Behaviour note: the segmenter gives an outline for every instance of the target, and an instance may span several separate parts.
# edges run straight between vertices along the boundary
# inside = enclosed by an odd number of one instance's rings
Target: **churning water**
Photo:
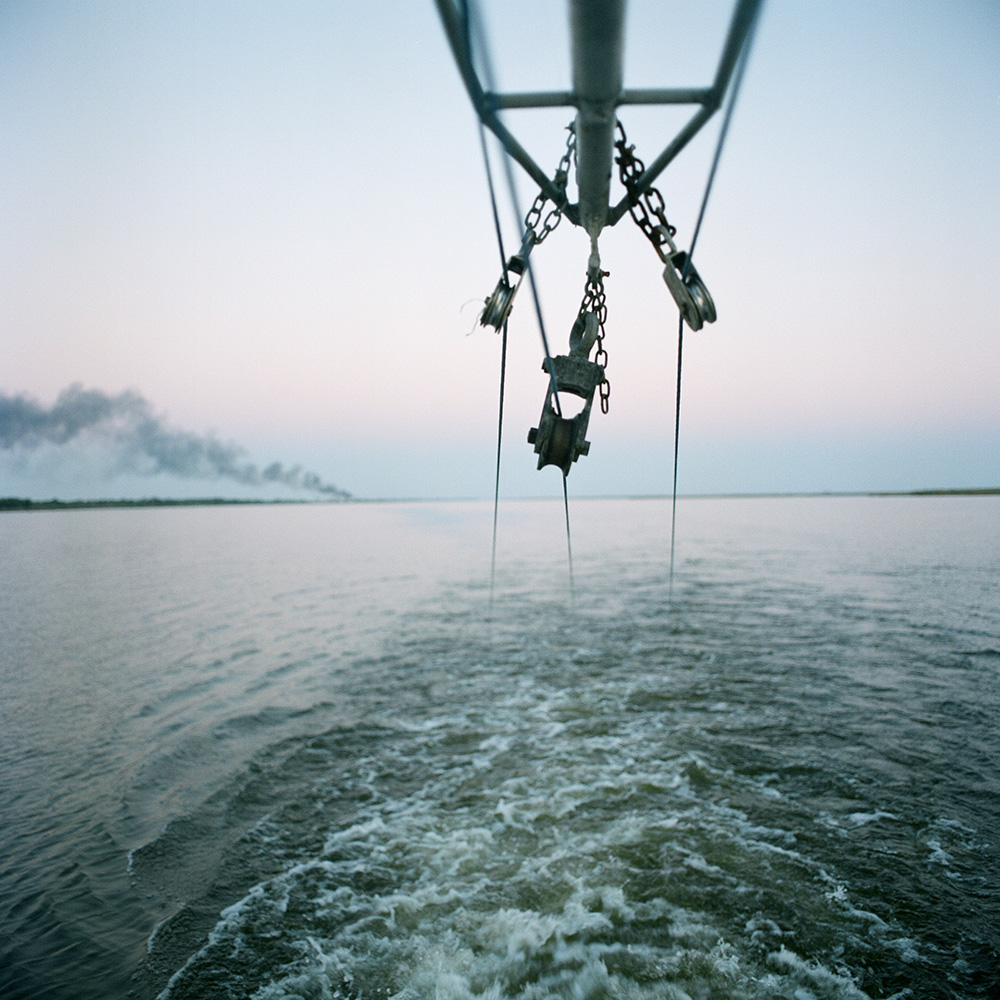
[[[501,505],[497,587],[489,614],[490,507],[477,504],[339,505],[12,513],[1,516],[0,993],[4,998],[394,998],[398,1000],[664,998],[984,998],[1000,996],[1000,497],[681,500],[673,600],[667,590],[668,501],[584,501],[572,505],[576,593],[569,599],[561,506],[544,502]]]

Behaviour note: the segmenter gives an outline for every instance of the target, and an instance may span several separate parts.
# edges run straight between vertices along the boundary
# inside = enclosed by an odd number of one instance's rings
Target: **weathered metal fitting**
[[[699,330],[707,323],[715,322],[717,315],[713,300],[693,264],[689,262],[685,251],[677,251],[671,255],[663,273],[663,277],[679,309],[684,320],[692,330]]]
[[[561,469],[564,476],[569,474],[573,463],[582,455],[589,454],[590,442],[585,439],[595,391],[604,381],[605,375],[603,366],[582,358],[561,355],[544,361],[542,368],[551,375],[538,427],[529,429],[528,441],[539,456],[537,468],[541,469],[546,465],[555,465]],[[584,399],[585,404],[581,412],[571,418],[560,416],[552,402],[556,392],[563,394],[568,393]]]
[[[525,232],[521,247],[517,253],[509,258],[506,265],[507,270],[519,275],[523,275],[527,267],[528,258],[534,245],[537,241],[537,236],[534,229],[528,228]]]
[[[594,344],[600,336],[600,319],[594,311],[584,311],[579,314],[571,330],[569,340],[571,357],[588,360]]]
[[[529,227],[525,233],[520,250],[507,261],[504,272],[491,296],[485,300],[485,305],[480,318],[480,326],[492,326],[499,332],[507,320],[513,305],[513,301],[527,267],[528,257],[537,240],[535,230]],[[518,276],[517,284],[512,284],[508,279],[508,272]]]
[[[508,317],[512,307],[517,286],[512,286],[507,282],[506,273],[499,281],[492,295],[485,300],[485,305],[480,320],[480,325],[494,327],[497,331],[501,330]]]
[[[667,244],[672,254],[678,253],[677,247],[673,239],[674,233],[668,225],[660,224],[652,227],[651,232],[651,239],[655,247],[660,254],[662,259],[666,261],[667,259],[660,250],[663,244]]]

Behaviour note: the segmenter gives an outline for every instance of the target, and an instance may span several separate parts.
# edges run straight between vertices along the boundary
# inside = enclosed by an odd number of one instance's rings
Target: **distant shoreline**
[[[54,499],[43,501],[12,497],[0,497],[0,511],[29,511],[83,509],[173,507],[248,505],[330,504],[349,502],[343,499],[335,500],[276,499],[200,498],[172,499],[166,498],[116,499],[79,500],[65,501]]]
[[[476,498],[401,498],[285,499],[190,498],[180,499],[159,498],[76,500],[66,501],[55,499],[42,501],[16,497],[0,497],[0,511],[40,511],[90,509],[184,507],[209,506],[255,506],[366,503],[467,502]],[[839,497],[886,497],[973,496],[1000,495],[1000,487],[949,489],[924,489],[904,491],[845,491],[709,494],[681,494],[680,499],[824,498]],[[580,501],[598,499],[669,499],[669,495],[634,495],[617,497],[578,497]]]

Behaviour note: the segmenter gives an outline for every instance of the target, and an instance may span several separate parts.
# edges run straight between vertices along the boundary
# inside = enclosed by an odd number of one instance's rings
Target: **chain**
[[[558,202],[554,202],[543,218],[545,207],[549,200],[544,191],[540,191],[524,219],[524,229],[521,246],[518,252],[507,260],[499,281],[491,296],[485,300],[485,307],[479,319],[480,325],[493,327],[499,332],[506,322],[512,307],[514,297],[528,268],[528,258],[534,246],[542,242],[558,225],[567,202],[566,189],[569,169],[576,147],[575,129],[572,123],[568,128],[569,134],[566,149],[559,162],[553,181],[553,186],[558,193]],[[494,198],[494,219],[497,225],[498,241],[500,237]],[[515,284],[507,276],[512,273],[519,276]],[[487,172],[489,178],[489,167],[487,158]],[[491,199],[493,190],[490,179]],[[545,343],[544,329],[541,335]],[[501,239],[501,257],[503,252]]]
[[[605,369],[608,363],[608,355],[604,346],[605,326],[607,310],[603,278],[609,273],[598,268],[588,274],[584,295],[580,308],[580,316],[591,311],[598,319],[597,349],[593,361]],[[606,376],[599,387],[601,409],[604,414],[608,413],[611,388]]]
[[[669,261],[668,254],[662,249],[665,242],[673,248],[672,239],[676,234],[676,228],[669,223],[666,217],[664,200],[658,189],[651,187],[636,195],[634,188],[636,179],[644,173],[645,165],[634,153],[634,146],[628,145],[623,126],[619,120],[617,125],[620,138],[614,144],[619,153],[616,158],[621,182],[628,192],[630,215],[649,240],[664,263]]]
[[[534,234],[532,243],[536,245],[542,242],[557,226],[562,217],[562,212],[566,202],[565,194],[571,160],[575,154],[576,146],[575,126],[571,123],[567,128],[568,136],[566,149],[558,164],[552,184],[562,193],[561,203],[553,205],[543,218],[542,213],[548,199],[544,192],[539,192],[525,217],[524,224],[525,230]]]

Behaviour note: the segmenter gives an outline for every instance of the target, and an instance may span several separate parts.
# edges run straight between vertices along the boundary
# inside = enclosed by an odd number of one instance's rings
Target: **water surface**
[[[569,598],[561,505],[535,501],[501,506],[497,585],[489,614],[490,507],[473,503],[103,510],[4,514],[0,732],[0,991],[6,997],[385,997],[410,998],[995,997],[1000,985],[1000,497],[681,500],[674,594],[667,589],[668,501],[585,501],[572,504],[576,598]]]

